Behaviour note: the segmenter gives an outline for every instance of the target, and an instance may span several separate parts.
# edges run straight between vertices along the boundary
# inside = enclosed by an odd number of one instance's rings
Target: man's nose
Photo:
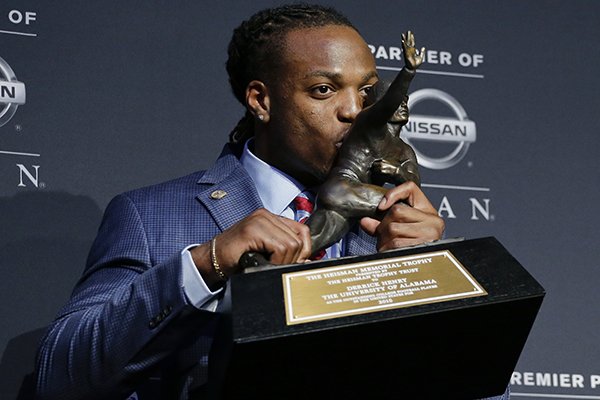
[[[340,103],[338,107],[338,118],[340,121],[352,123],[355,119],[358,114],[362,109],[364,100],[360,93],[356,92],[350,92],[345,96],[340,99]]]

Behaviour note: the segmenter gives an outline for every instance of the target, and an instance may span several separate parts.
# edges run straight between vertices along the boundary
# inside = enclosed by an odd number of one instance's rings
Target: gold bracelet
[[[227,277],[223,272],[221,269],[217,260],[216,253],[216,237],[212,237],[214,238],[211,240],[210,251],[210,255],[212,266],[215,271],[220,278],[224,281],[227,281]]]

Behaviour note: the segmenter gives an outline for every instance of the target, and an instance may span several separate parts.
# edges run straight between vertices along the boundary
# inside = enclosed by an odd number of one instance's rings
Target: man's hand
[[[419,52],[415,47],[415,42],[413,33],[409,30],[406,34],[402,34],[402,42],[404,58],[406,68],[410,69],[415,70],[423,63],[425,56],[426,49],[423,46]]]
[[[307,260],[311,253],[311,245],[309,228],[305,225],[289,219],[271,213],[264,209],[259,209],[216,237],[215,247],[216,258],[222,271],[227,277],[239,271],[238,262],[242,254],[249,251],[263,253],[270,255],[270,264],[282,264],[301,263]],[[209,287],[218,282],[219,278],[212,265],[210,251],[210,241],[191,250],[192,257],[197,268]]]
[[[410,181],[387,191],[377,209],[386,213],[381,221],[366,217],[361,219],[361,227],[368,233],[377,237],[377,251],[382,251],[415,245],[440,239],[444,230],[445,225],[443,220],[417,185]]]

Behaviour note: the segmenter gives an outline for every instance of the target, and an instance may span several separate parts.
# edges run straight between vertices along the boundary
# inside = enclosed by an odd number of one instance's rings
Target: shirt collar
[[[266,209],[274,214],[281,215],[286,209],[297,195],[305,189],[299,182],[290,176],[263,161],[254,155],[249,147],[253,139],[250,139],[245,143],[243,152],[240,161],[256,185],[257,191]]]

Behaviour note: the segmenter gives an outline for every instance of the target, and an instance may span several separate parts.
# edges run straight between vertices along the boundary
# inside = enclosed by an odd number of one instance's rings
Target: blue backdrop
[[[420,155],[424,189],[447,223],[447,236],[496,236],[549,292],[513,378],[513,398],[585,397],[600,399],[600,359],[598,306],[600,302],[597,235],[599,194],[600,60],[600,3],[596,1],[377,1],[347,1],[328,1],[350,17],[372,47],[382,77],[390,77],[402,64],[399,52],[401,32],[412,29],[419,45],[428,47],[428,58],[411,86],[412,132],[404,132]],[[135,1],[47,2],[3,0],[0,6],[0,308],[0,397],[10,399],[27,392],[27,374],[31,372],[36,342],[68,295],[81,270],[105,206],[115,194],[207,167],[215,158],[243,111],[230,93],[225,72],[226,48],[233,28],[255,11],[279,2]]]

